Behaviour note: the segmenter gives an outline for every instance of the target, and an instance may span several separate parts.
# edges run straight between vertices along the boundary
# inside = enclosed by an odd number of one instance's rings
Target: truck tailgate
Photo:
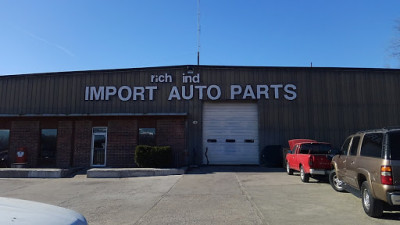
[[[318,169],[330,169],[331,165],[330,166],[331,161],[329,157],[329,155],[321,154],[323,155],[311,155],[310,157],[312,161],[312,165],[310,165],[311,168]]]

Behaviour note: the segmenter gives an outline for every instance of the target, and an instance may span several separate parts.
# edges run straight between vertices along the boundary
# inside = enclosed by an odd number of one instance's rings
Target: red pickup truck
[[[303,182],[309,182],[310,177],[324,176],[328,175],[331,169],[330,165],[332,157],[333,150],[332,146],[328,143],[318,142],[314,140],[304,139],[294,139],[289,141],[290,150],[286,156],[286,169],[288,175],[292,175],[294,171],[300,171],[300,177]]]

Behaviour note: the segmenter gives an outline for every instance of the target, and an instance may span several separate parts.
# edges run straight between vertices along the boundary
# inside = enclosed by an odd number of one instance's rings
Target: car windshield
[[[396,131],[394,132],[390,132],[389,135],[389,145],[391,153],[391,157],[389,157],[393,160],[400,160],[400,131]]]
[[[300,152],[304,154],[329,154],[332,148],[330,144],[315,143],[311,143],[309,144],[302,144],[301,147]]]

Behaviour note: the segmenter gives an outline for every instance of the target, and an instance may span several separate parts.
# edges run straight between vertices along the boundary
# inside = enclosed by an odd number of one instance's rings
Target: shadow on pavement
[[[65,177],[68,178],[72,178],[76,176],[77,175],[87,175],[87,172],[88,168],[72,168],[71,171],[68,176]]]
[[[282,172],[286,171],[282,168],[270,168],[259,166],[202,166],[198,167],[194,167],[188,168],[187,173],[188,174],[207,174],[221,172],[227,172],[238,173],[236,172],[245,173],[255,173],[276,172]]]
[[[400,220],[400,213],[398,212],[384,212],[383,217],[382,215],[381,219],[390,220],[391,220],[395,221]]]

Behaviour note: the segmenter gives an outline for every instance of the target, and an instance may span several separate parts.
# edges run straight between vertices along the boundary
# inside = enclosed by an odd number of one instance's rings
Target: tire
[[[346,192],[346,191],[342,185],[342,181],[337,178],[336,172],[337,171],[333,170],[329,173],[329,182],[333,189],[338,192]]]
[[[362,204],[365,212],[368,216],[377,218],[382,216],[383,214],[383,205],[382,201],[379,200],[374,198],[371,194],[371,190],[366,180],[362,183],[361,190],[361,194]]]
[[[300,166],[300,177],[302,182],[307,183],[309,182],[309,179],[310,175],[306,173],[305,172],[303,166]]]
[[[290,167],[288,162],[286,160],[286,171],[288,175],[293,175],[293,171]]]

